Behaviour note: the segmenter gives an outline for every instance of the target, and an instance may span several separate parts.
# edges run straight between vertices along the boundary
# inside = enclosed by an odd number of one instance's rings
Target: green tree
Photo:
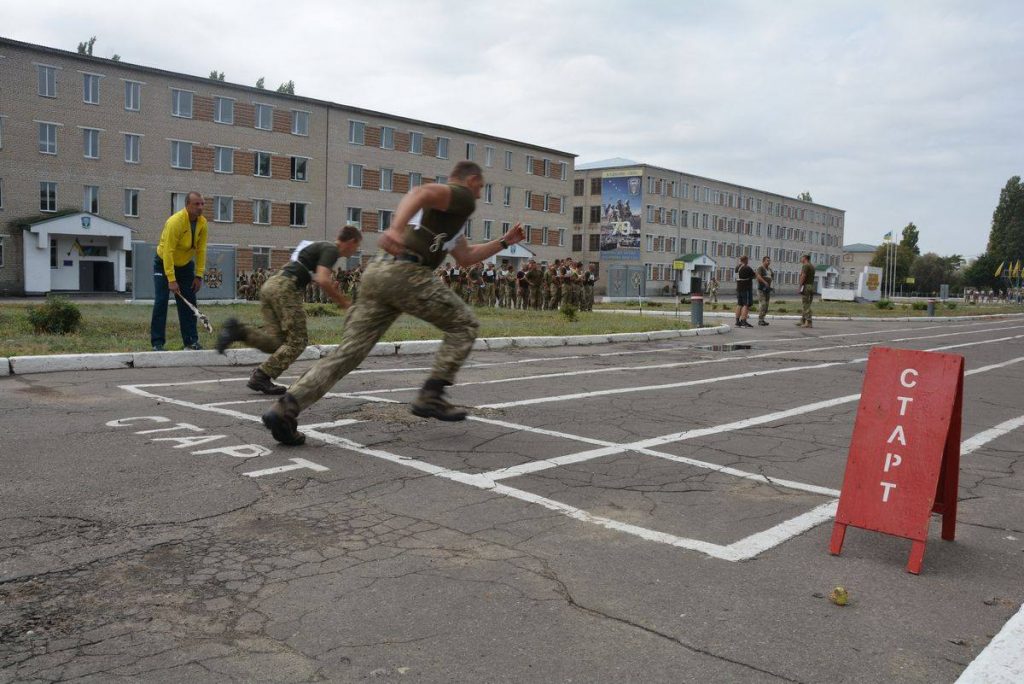
[[[211,80],[218,81],[225,81],[225,75],[223,71],[219,72],[216,70],[210,71],[209,77]]]
[[[277,89],[277,92],[286,94],[295,95],[295,86],[294,81],[290,80],[286,83],[282,83]]]
[[[910,248],[901,243],[896,247],[896,255],[895,282],[898,288],[899,284],[905,283],[905,280],[909,275],[916,256]],[[884,243],[876,249],[875,254],[869,265],[885,269],[886,264],[886,255],[888,246]],[[883,271],[883,282],[888,277],[888,273]]]
[[[948,258],[942,257],[935,253],[930,252],[915,259],[910,270],[910,274],[915,280],[913,289],[920,293],[928,295],[938,293],[941,284],[954,285],[955,271],[952,267]]]
[[[257,81],[255,87],[259,89],[264,89],[265,78],[261,76]]]
[[[95,35],[88,40],[89,41],[79,43],[77,49],[78,54],[92,56],[93,54],[93,48],[95,43],[97,39]]]
[[[112,55],[111,60],[111,61],[118,62],[122,59],[121,58],[119,54],[116,53]]]
[[[993,214],[987,250],[996,260],[1015,260],[1024,258],[1024,185],[1022,185],[1020,176],[1013,176],[1008,181],[1000,193],[999,202]]]
[[[920,255],[920,249],[918,245],[919,239],[919,233],[918,229],[912,221],[902,230],[902,238],[900,242],[900,247],[907,247],[913,255]]]
[[[985,252],[964,269],[963,279],[966,286],[986,289],[1001,289],[1003,285],[1000,278],[995,277],[995,272],[1001,262],[991,252]]]
[[[813,202],[812,196],[809,192],[805,191],[797,195],[797,199],[802,201]]]

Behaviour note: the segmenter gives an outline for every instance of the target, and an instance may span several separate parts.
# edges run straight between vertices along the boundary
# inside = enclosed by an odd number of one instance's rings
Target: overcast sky
[[[294,79],[298,94],[470,129],[577,153],[577,164],[619,156],[788,195],[809,191],[816,202],[847,210],[845,241],[877,244],[884,233],[912,221],[920,228],[922,250],[973,255],[983,251],[999,191],[1010,177],[1024,172],[1024,6],[1018,1],[786,0],[657,1],[539,0],[458,2],[441,0],[180,2],[172,4],[114,0],[86,3],[0,0],[1,35],[74,51],[78,42],[96,34],[96,56],[119,53],[124,61],[202,76],[217,68],[231,81],[251,85],[263,75],[269,88]]]

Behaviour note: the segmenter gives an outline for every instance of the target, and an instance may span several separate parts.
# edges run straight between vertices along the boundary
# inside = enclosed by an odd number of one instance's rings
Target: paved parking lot
[[[1024,553],[1024,475],[1019,468],[1024,420],[1024,318],[939,323],[821,322],[809,332],[780,321],[767,328],[657,343],[473,353],[451,398],[473,408],[470,421],[455,424],[417,419],[406,410],[429,366],[428,357],[372,358],[302,416],[307,445],[292,449],[275,444],[258,420],[269,401],[245,389],[246,368],[147,369],[20,376],[0,379],[3,481],[0,504],[0,681],[357,680],[370,677],[432,681],[778,681],[819,682],[956,681],[983,681],[1020,672]],[[963,354],[966,368],[959,521],[956,542],[941,541],[936,517],[919,577],[904,572],[910,542],[850,528],[841,557],[829,556],[828,543],[868,352],[874,344]],[[850,589],[850,606],[835,607],[826,595],[840,583]]]

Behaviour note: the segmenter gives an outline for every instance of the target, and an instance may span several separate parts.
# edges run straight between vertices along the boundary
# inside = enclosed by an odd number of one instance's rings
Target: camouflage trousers
[[[529,304],[531,309],[540,309],[542,306],[542,292],[540,286],[531,286],[529,289]]]
[[[477,319],[458,294],[444,286],[434,275],[431,269],[409,262],[393,261],[388,257],[377,257],[367,268],[362,277],[360,299],[348,312],[339,346],[327,356],[320,359],[288,389],[303,411],[331,389],[338,381],[361,363],[382,335],[402,313],[412,315],[436,326],[444,332],[442,345],[435,357],[430,377],[453,383],[458,371],[470,352],[479,328]]]
[[[582,310],[587,311],[593,311],[594,299],[594,287],[591,285],[583,285],[583,303]]]
[[[287,276],[279,274],[269,278],[260,290],[259,296],[264,324],[262,328],[245,327],[245,343],[271,355],[259,368],[271,378],[279,377],[306,348],[308,341],[305,312],[303,306],[304,291],[297,288],[295,280]]]
[[[561,287],[552,286],[548,289],[550,293],[548,301],[548,308],[552,310],[557,310],[559,307],[561,299]]]
[[[759,308],[758,313],[758,317],[760,321],[764,321],[768,312],[770,301],[770,293],[763,290],[759,290],[758,293]]]
[[[805,286],[802,295],[802,309],[801,322],[808,323],[812,323],[812,313],[811,308],[815,291],[813,287]]]

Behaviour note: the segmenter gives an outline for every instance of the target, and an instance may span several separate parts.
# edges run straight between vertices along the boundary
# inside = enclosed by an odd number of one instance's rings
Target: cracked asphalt
[[[873,344],[923,349],[959,344],[968,370],[1022,360],[965,378],[964,440],[1024,413],[1024,318],[942,323],[820,322],[809,332],[780,321],[768,328],[735,331],[717,341],[752,344],[739,352],[700,349],[705,337],[657,343],[474,352],[450,395],[477,419],[454,424],[420,420],[406,410],[429,366],[429,357],[373,357],[300,418],[315,431],[302,448],[280,447],[257,421],[269,401],[245,389],[246,368],[143,369],[0,377],[0,682],[358,681],[489,682],[930,682],[955,680],[1024,602],[1024,478],[1020,432],[998,435],[962,459],[957,540],[943,542],[934,518],[921,576],[905,573],[909,541],[850,528],[841,557],[828,555],[829,520],[737,562],[662,540],[679,538],[724,548],[828,504],[840,488],[857,404],[853,401],[733,429],[707,430],[649,446],[651,438],[718,426],[860,392],[866,356]],[[851,605],[835,607],[826,596],[836,584],[849,588]]]

